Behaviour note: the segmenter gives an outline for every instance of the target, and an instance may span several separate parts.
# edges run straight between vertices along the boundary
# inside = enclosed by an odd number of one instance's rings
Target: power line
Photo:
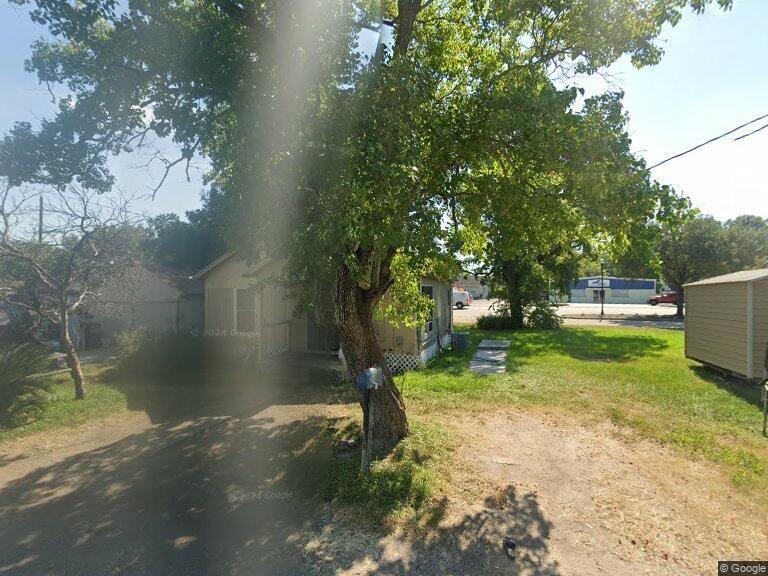
[[[768,124],[766,124],[761,127],[754,130],[744,135],[738,137],[734,139],[734,142],[752,135],[766,128],[768,128]]]
[[[653,169],[670,161],[685,155],[722,138],[731,134],[747,126],[763,119],[768,118],[768,113],[751,120],[724,133],[710,139],[689,149],[670,157],[649,167],[648,170]],[[746,137],[767,127],[768,125],[762,127],[738,138],[736,140]]]

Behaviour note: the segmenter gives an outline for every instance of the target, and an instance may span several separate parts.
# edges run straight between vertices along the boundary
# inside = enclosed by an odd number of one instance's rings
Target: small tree
[[[99,290],[111,279],[122,274],[135,257],[135,229],[128,221],[127,201],[121,199],[97,197],[97,193],[72,184],[62,189],[53,189],[45,192],[26,190],[5,182],[0,197],[0,275],[7,281],[0,284],[14,287],[0,292],[0,299],[28,311],[38,319],[46,319],[57,326],[59,342],[72,378],[77,399],[85,398],[85,382],[76,347],[72,340],[71,319],[81,310],[88,299],[98,297]],[[43,207],[46,223],[36,241],[25,235],[25,225],[29,227],[32,199],[37,200],[42,195],[44,199]]]

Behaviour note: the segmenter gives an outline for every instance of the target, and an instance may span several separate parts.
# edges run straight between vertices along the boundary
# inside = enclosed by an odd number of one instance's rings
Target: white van
[[[452,291],[452,305],[458,309],[462,309],[466,306],[468,306],[472,303],[473,299],[470,293],[463,289],[454,288]]]

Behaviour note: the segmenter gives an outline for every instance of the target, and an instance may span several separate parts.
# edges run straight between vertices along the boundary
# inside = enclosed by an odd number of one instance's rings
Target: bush
[[[553,306],[548,304],[534,307],[527,315],[526,320],[526,327],[534,329],[557,329],[561,327],[563,323],[563,319],[557,314],[557,309]]]
[[[143,376],[166,376],[170,374],[209,367],[214,360],[214,356],[208,347],[209,343],[204,338],[185,335],[176,335],[164,334],[148,328],[140,328],[121,333],[117,337],[117,365],[120,372]]]
[[[0,347],[0,424],[6,427],[16,427],[26,423],[33,419],[47,398],[47,386],[39,379],[31,378],[32,375],[47,371],[50,365],[50,351],[36,343],[26,343],[18,345],[13,344]]]
[[[497,315],[485,315],[478,318],[476,322],[477,328],[484,330],[511,330],[516,329],[510,316],[506,315]]]
[[[548,304],[534,306],[525,313],[525,327],[533,329],[556,329],[562,326],[562,318],[558,315],[555,307]],[[501,313],[492,315],[485,315],[478,318],[476,324],[479,329],[484,330],[513,330],[519,328],[514,326],[511,316]]]

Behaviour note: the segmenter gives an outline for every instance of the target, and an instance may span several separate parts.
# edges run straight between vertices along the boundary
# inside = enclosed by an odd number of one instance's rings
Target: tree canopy
[[[574,242],[562,232],[584,225],[611,227],[635,207],[641,220],[656,205],[642,174],[642,165],[629,158],[617,95],[587,101],[583,114],[573,114],[577,91],[560,89],[554,82],[601,70],[626,53],[637,66],[657,63],[663,52],[655,39],[665,24],[676,24],[685,10],[703,11],[708,0],[307,0],[277,3],[248,0],[133,0],[125,7],[114,0],[83,0],[75,4],[45,0],[15,0],[32,6],[32,19],[47,26],[56,39],[36,42],[28,67],[42,82],[65,85],[70,94],[62,100],[57,117],[35,130],[19,123],[3,145],[19,167],[20,178],[65,181],[71,177],[95,187],[110,185],[104,156],[140,147],[150,134],[174,139],[182,153],[165,161],[168,171],[185,164],[197,153],[208,157],[212,166],[206,180],[230,198],[230,240],[244,256],[262,244],[289,257],[291,278],[308,298],[332,292],[332,302],[308,302],[309,308],[327,308],[339,328],[345,358],[351,374],[385,362],[371,323],[378,304],[393,284],[396,257],[419,266],[451,257],[456,239],[450,218],[491,222],[476,204],[491,209],[499,246],[534,238],[535,247],[551,242]],[[402,400],[387,373],[384,386],[374,394],[374,435],[384,450],[408,432]],[[51,174],[38,151],[47,146],[68,147],[72,174]],[[383,42],[375,54],[364,53],[361,29],[385,29],[384,20],[393,21],[394,41]],[[618,210],[584,218],[602,200]],[[579,189],[591,191],[576,203]],[[730,7],[730,0],[716,0],[721,7]],[[586,170],[563,170],[572,164]]]

